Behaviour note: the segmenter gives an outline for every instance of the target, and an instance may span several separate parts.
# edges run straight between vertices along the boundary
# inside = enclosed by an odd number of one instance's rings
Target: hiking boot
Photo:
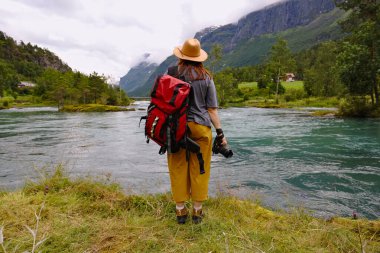
[[[202,210],[202,209],[197,210],[193,209],[192,218],[193,223],[196,224],[197,224],[201,223],[203,216],[204,218],[204,214]]]
[[[176,215],[178,224],[185,224],[186,221],[188,217],[188,210],[185,206],[184,208],[180,210],[176,209]]]

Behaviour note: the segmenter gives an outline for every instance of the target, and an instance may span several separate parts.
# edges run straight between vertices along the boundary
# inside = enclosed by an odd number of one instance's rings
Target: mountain
[[[138,90],[136,94],[136,89],[137,89],[142,86],[146,83],[149,77],[157,67],[158,65],[155,63],[150,63],[146,60],[149,56],[149,54],[145,54],[147,55],[144,55],[144,60],[137,65],[131,68],[127,74],[120,79],[120,87],[130,96],[137,96],[141,94]]]
[[[223,57],[219,69],[223,66],[227,66],[236,67],[259,64],[265,60],[270,49],[278,37],[282,37],[287,40],[290,48],[294,52],[309,48],[324,41],[342,38],[343,34],[339,28],[338,21],[342,19],[347,13],[335,7],[333,0],[289,0],[268,6],[266,8],[252,12],[240,19],[237,23],[229,24],[223,26],[206,28],[195,34],[195,38],[200,40],[203,48],[209,52],[213,45],[217,43],[221,45],[223,49]],[[161,63],[149,77],[144,85],[137,87],[135,95],[146,96],[156,77],[166,71],[169,66],[175,64],[176,60],[175,56],[169,56],[166,60]]]
[[[228,52],[224,52],[224,56],[220,65],[238,67],[250,65],[254,65],[262,63],[267,57],[270,49],[279,37],[281,37],[287,40],[289,48],[294,52],[298,52],[302,50],[307,49],[324,41],[331,40],[341,39],[344,35],[339,26],[338,21],[345,17],[346,13],[338,8],[334,8],[332,11],[322,14],[306,25],[302,26],[299,26],[275,33],[264,34],[241,42],[232,50]]]
[[[224,51],[228,52],[235,48],[242,42],[259,36],[265,34],[274,34],[292,28],[299,26],[304,26],[308,24],[324,13],[331,12],[335,7],[333,0],[291,0],[272,5],[260,10],[250,13],[239,20],[237,24],[232,24],[220,27],[220,28],[204,36],[201,41],[206,48],[210,48],[215,43],[221,43],[221,38],[223,42]]]
[[[135,96],[148,96],[151,89],[157,77],[161,74],[165,73],[168,67],[171,66],[175,65],[178,59],[174,56],[169,56],[165,61],[160,64],[152,71],[150,75],[146,75],[141,77],[142,78],[146,77],[146,79],[145,83],[135,89],[132,95]]]
[[[52,68],[57,70],[63,72],[71,70],[71,68],[52,52],[46,49],[44,49],[30,43],[25,44],[24,42],[17,43],[14,39],[9,36],[7,36],[4,32],[0,31],[0,60],[9,64],[13,67],[20,72],[20,70],[24,70],[25,66],[29,68]]]

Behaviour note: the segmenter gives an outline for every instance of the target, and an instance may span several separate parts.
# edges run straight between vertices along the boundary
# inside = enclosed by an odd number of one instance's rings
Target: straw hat
[[[187,40],[186,40],[182,46],[183,47],[175,47],[173,51],[173,54],[177,57],[181,59],[193,61],[198,62],[202,62],[206,60],[208,56],[208,54],[202,49],[201,48],[200,42],[196,39],[189,39]]]

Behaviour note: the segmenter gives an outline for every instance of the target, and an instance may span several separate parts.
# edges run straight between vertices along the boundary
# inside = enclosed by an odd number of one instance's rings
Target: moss
[[[147,195],[129,195],[124,193],[122,189],[108,178],[99,178],[95,180],[90,178],[70,179],[63,171],[61,167],[51,175],[45,174],[40,182],[29,182],[22,190],[0,194],[0,223],[3,227],[4,245],[10,253],[16,246],[20,252],[31,250],[33,240],[31,235],[24,225],[35,228],[35,211],[42,210],[36,241],[40,241],[45,233],[47,238],[37,250],[43,252],[229,252],[361,252],[362,246],[366,252],[375,252],[380,246],[380,221],[356,220],[337,218],[326,220],[312,217],[304,210],[295,210],[288,213],[266,209],[255,202],[222,195],[208,200],[204,206],[207,215],[199,226],[190,223],[180,226],[175,221],[174,205],[169,194]]]

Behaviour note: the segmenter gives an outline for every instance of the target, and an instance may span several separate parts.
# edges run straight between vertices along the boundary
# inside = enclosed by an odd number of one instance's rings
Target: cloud
[[[83,7],[80,2],[81,1],[71,0],[20,0],[14,0],[25,5],[42,10],[46,10],[59,14],[68,14],[74,12],[78,12],[83,9]]]
[[[105,24],[110,25],[118,26],[123,28],[128,27],[136,27],[147,32],[152,32],[153,30],[152,28],[133,18],[124,16],[120,17],[110,16],[108,16],[104,18],[103,21]]]
[[[47,48],[52,51],[73,68],[85,73],[90,73],[94,71],[119,77],[123,76],[146,53],[150,53],[148,60],[159,63],[172,54],[172,49],[176,46],[181,45],[185,39],[193,37],[198,30],[214,25],[223,25],[238,21],[239,18],[248,13],[278,0],[261,1],[257,0],[237,0],[231,1],[209,0],[171,0],[151,1],[145,0],[131,1],[107,0],[1,0],[0,11],[0,30],[17,40],[21,40]]]

